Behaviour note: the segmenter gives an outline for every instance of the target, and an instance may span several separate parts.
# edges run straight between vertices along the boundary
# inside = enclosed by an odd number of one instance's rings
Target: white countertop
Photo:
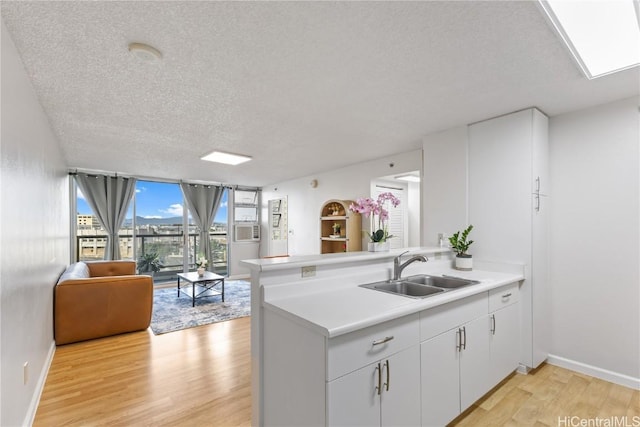
[[[444,253],[450,253],[451,249],[447,247],[414,247],[398,249],[394,249],[384,252],[369,252],[365,251],[337,253],[279,257],[260,259],[249,259],[240,261],[240,263],[254,270],[261,271],[269,271],[282,270],[290,268],[297,268],[310,265],[334,265],[366,261],[384,260],[394,258],[404,252],[409,252],[413,255],[417,254],[432,255]]]
[[[265,299],[264,304],[265,309],[274,311],[330,338],[430,308],[505,285],[523,280],[523,274],[476,270],[467,272],[455,270],[449,267],[438,266],[425,273],[433,275],[448,275],[481,281],[481,283],[423,298],[412,298],[360,287],[355,285],[321,291],[316,288],[308,293],[297,293],[291,296],[281,296]],[[398,255],[392,252],[391,256]]]

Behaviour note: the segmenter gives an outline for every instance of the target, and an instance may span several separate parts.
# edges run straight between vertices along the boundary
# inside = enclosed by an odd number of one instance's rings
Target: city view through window
[[[200,254],[199,228],[195,225],[187,210],[188,230],[184,230],[184,218],[186,206],[180,187],[177,183],[166,183],[147,181],[137,181],[135,195],[129,206],[126,218],[119,232],[120,251],[122,259],[137,260],[139,273],[153,274],[156,281],[166,279],[175,279],[175,274],[187,270],[195,270],[195,262]],[[83,196],[78,188],[77,203],[77,260],[86,261],[103,259],[107,235]],[[227,230],[228,190],[225,191],[209,232],[212,249],[211,271],[224,276],[227,272]]]

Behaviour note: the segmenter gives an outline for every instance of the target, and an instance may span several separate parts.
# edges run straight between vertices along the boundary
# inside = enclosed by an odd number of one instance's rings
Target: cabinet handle
[[[512,293],[509,293],[502,295],[503,300],[504,298],[508,298],[512,296]]]
[[[535,195],[536,199],[536,204],[535,211],[538,212],[540,211],[540,195],[538,194]]]
[[[492,335],[495,335],[496,327],[495,313],[491,315],[492,324],[491,329]]]
[[[462,349],[466,350],[466,327],[463,326],[462,331],[462,332],[464,336],[464,340],[462,345]]]
[[[540,192],[541,184],[540,177],[537,177],[536,180],[536,192],[538,193]]]
[[[372,345],[374,346],[383,344],[388,342],[394,339],[394,336],[387,336],[387,337],[377,340],[373,341]]]
[[[456,332],[456,349],[459,353],[462,349],[462,340],[461,335],[462,333],[460,327]]]
[[[377,390],[377,395],[381,395],[382,382],[381,371],[381,363],[378,363],[376,368],[374,369],[377,371],[378,375],[378,382],[376,387],[375,388],[376,392]]]
[[[386,383],[384,384],[386,387],[385,391],[389,391],[390,379],[390,367],[388,359],[385,361],[386,373]]]

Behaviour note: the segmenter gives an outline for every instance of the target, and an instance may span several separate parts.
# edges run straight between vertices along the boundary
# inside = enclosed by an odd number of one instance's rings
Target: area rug
[[[225,302],[221,302],[221,296],[203,298],[196,301],[196,306],[192,307],[192,298],[182,292],[180,297],[177,296],[177,291],[176,287],[159,289],[154,291],[153,311],[151,325],[152,332],[157,335],[198,326],[234,319],[236,318],[250,316],[250,283],[242,280],[225,281]]]

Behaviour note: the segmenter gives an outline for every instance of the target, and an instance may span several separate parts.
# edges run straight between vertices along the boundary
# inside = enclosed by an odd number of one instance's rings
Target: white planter
[[[455,259],[455,268],[459,270],[466,271],[471,271],[473,267],[473,260],[471,255],[465,255],[463,256],[457,255]]]
[[[368,245],[368,251],[373,252],[388,252],[390,249],[390,245],[388,241],[384,242],[369,242]]]
[[[202,267],[198,267],[200,268],[197,268],[197,272],[200,277],[204,276],[205,270],[206,269]]]

